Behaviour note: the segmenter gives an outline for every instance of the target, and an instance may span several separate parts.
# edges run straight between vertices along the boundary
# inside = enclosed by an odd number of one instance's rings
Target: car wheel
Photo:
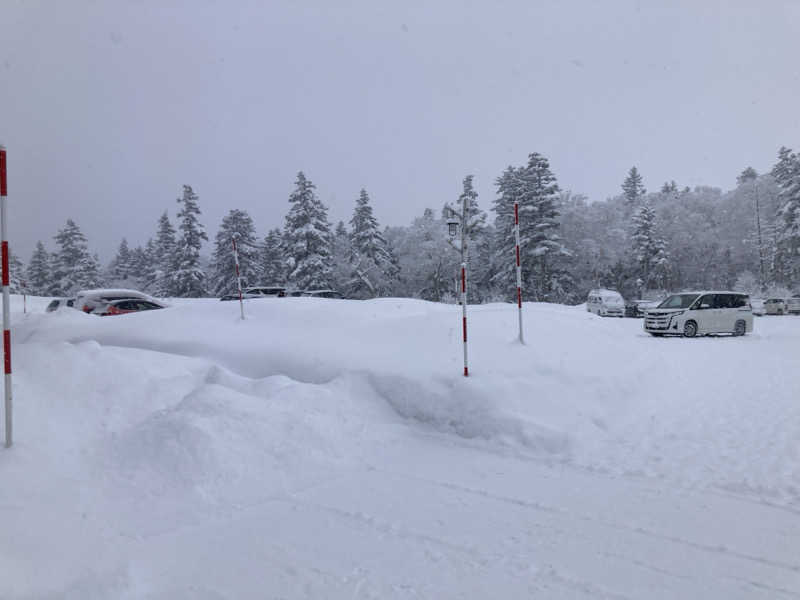
[[[746,324],[744,320],[738,320],[735,325],[734,334],[736,336],[741,336],[745,335],[746,331]]]
[[[694,338],[697,334],[697,325],[695,321],[690,320],[685,323],[683,330],[683,337]]]

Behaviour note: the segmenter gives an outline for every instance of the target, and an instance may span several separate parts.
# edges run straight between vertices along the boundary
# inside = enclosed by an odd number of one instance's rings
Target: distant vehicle
[[[785,305],[786,313],[794,315],[800,315],[800,297],[794,296],[786,299]]]
[[[286,295],[290,297],[299,297],[305,295],[305,292],[302,290],[293,290],[286,293]]]
[[[46,308],[46,312],[53,312],[62,308],[67,307],[74,307],[75,298],[58,298],[51,301]]]
[[[647,300],[634,300],[625,303],[625,317],[641,318],[644,317],[647,309],[656,307],[659,303],[659,301]]]
[[[602,289],[590,290],[587,300],[587,311],[601,316],[618,317],[624,317],[625,313],[625,303],[623,297],[615,290]]]
[[[785,314],[786,310],[786,306],[784,300],[780,298],[770,298],[772,299],[767,299],[764,303],[766,315],[781,315]]]
[[[278,286],[257,286],[255,287],[249,287],[243,290],[243,293],[248,295],[248,297],[286,297],[286,288]]]
[[[764,316],[766,313],[765,300],[756,298],[751,298],[750,302],[754,316]]]
[[[685,337],[723,333],[741,336],[753,330],[753,315],[748,296],[742,293],[719,291],[704,291],[676,294],[668,297],[656,308],[648,310],[644,323],[644,330],[654,336],[673,335],[681,335]]]
[[[87,313],[90,313],[99,307],[114,300],[134,299],[151,301],[160,304],[157,300],[146,294],[135,290],[123,289],[97,289],[93,290],[84,290],[77,292],[74,307]]]
[[[166,305],[155,301],[139,299],[124,299],[120,300],[113,300],[95,308],[91,313],[100,316],[110,316],[166,308]]]
[[[327,289],[323,289],[321,290],[309,290],[302,292],[302,296],[307,297],[314,297],[336,299],[342,299],[343,295],[335,290]]]

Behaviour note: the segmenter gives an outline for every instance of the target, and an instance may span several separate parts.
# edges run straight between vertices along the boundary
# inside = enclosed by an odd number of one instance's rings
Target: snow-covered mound
[[[601,319],[578,307],[526,304],[526,346],[516,343],[516,312],[509,304],[470,307],[470,379],[461,377],[460,307],[409,300],[340,301],[309,298],[248,300],[243,322],[237,304],[210,300],[177,301],[168,309],[103,319],[71,310],[43,313],[44,299],[29,299],[29,313],[14,312],[16,446],[0,453],[0,597],[240,598],[245,597],[406,597],[414,590],[423,597],[456,597],[470,591],[524,590],[507,579],[518,568],[544,584],[544,597],[600,597],[613,590],[628,598],[651,589],[658,565],[645,577],[610,579],[579,566],[574,578],[527,546],[513,551],[520,565],[476,557],[476,548],[488,543],[499,556],[509,554],[498,532],[557,541],[562,534],[537,530],[532,514],[558,515],[570,503],[592,523],[617,522],[619,513],[600,517],[592,498],[619,504],[638,529],[702,547],[721,543],[670,500],[657,509],[666,522],[643,510],[650,492],[677,498],[712,493],[785,506],[781,531],[799,531],[794,509],[800,504],[798,417],[800,318],[757,319],[755,333],[744,338],[654,339],[642,333],[640,320]],[[725,541],[735,552],[800,571],[784,549],[746,536]],[[691,586],[691,580],[671,580],[646,597],[736,596],[729,587]],[[591,557],[606,541],[600,537],[563,553]],[[491,502],[526,514],[500,523]],[[486,520],[495,522],[496,531],[461,535]],[[420,515],[441,513],[435,522],[407,529]],[[751,573],[759,584],[777,583],[772,573]],[[409,551],[429,554],[423,562],[403,558]],[[266,526],[261,543],[249,534]],[[341,552],[361,557],[341,564]]]

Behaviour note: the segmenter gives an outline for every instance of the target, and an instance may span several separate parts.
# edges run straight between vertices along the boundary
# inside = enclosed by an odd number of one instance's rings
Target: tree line
[[[642,174],[633,166],[622,182],[619,196],[592,203],[584,196],[561,189],[546,157],[532,152],[524,165],[507,167],[495,180],[496,194],[491,206],[492,220],[480,206],[472,174],[463,179],[461,197],[436,209],[430,207],[406,226],[381,227],[373,212],[371,199],[365,188],[356,196],[351,220],[332,224],[311,180],[299,171],[289,198],[284,225],[260,235],[246,210],[231,209],[220,224],[208,259],[201,252],[209,239],[202,222],[199,198],[190,185],[183,185],[174,224],[166,210],[157,221],[153,237],[133,248],[123,238],[115,257],[104,268],[73,219],[54,235],[56,250],[50,253],[40,240],[26,268],[12,255],[12,288],[33,294],[63,296],[84,288],[112,285],[134,286],[160,297],[215,297],[235,290],[236,282],[231,241],[236,236],[243,285],[283,285],[296,289],[334,288],[351,298],[394,296],[446,301],[455,299],[460,259],[448,239],[448,219],[466,197],[471,211],[467,229],[471,302],[511,300],[515,295],[513,205],[519,203],[523,290],[527,300],[574,303],[583,301],[589,288],[613,287],[629,298],[695,288],[741,289],[752,294],[788,294],[800,284],[800,155],[782,147],[772,171],[761,175],[748,166],[737,178],[735,187],[727,192],[711,187],[680,188],[675,181],[665,182],[657,192],[647,193]]]

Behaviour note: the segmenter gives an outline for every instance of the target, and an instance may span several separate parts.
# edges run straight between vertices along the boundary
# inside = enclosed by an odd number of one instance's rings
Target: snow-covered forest
[[[634,167],[620,176],[620,195],[591,203],[586,196],[570,191],[568,183],[558,182],[547,157],[532,152],[524,164],[509,166],[495,178],[495,198],[477,198],[471,174],[465,177],[463,190],[470,202],[469,246],[470,298],[473,302],[511,300],[514,294],[513,202],[519,201],[523,263],[523,294],[531,301],[582,303],[589,289],[599,286],[617,288],[626,298],[656,296],[670,290],[709,288],[735,289],[754,294],[787,295],[800,285],[800,155],[783,146],[771,171],[759,174],[750,166],[737,175],[732,190],[701,186],[690,189],[672,180],[646,190],[646,176]],[[332,223],[311,179],[300,171],[290,194],[283,228],[261,232],[247,211],[234,208],[224,217],[210,248],[202,219],[202,196],[185,184],[172,220],[168,208],[155,221],[154,235],[145,240],[121,240],[116,256],[104,267],[77,223],[69,219],[53,238],[54,251],[40,241],[25,267],[16,255],[11,257],[12,289],[38,295],[67,295],[79,289],[106,285],[138,287],[160,297],[212,297],[233,291],[236,285],[230,239],[237,234],[244,285],[285,285],[294,289],[335,288],[349,298],[393,296],[440,301],[454,300],[459,257],[448,240],[447,214],[460,198],[441,206],[431,206],[409,224],[387,226],[378,222],[372,207],[381,203],[364,189],[353,193],[354,208],[350,222]]]

